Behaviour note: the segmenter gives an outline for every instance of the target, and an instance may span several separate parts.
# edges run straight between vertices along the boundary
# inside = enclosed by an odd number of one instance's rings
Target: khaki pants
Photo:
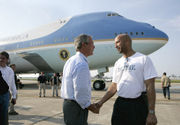
[[[10,94],[9,107],[9,113],[15,112],[14,105],[11,103],[12,95]],[[16,102],[18,98],[18,94],[16,94]]]
[[[39,96],[43,95],[40,93],[42,93],[42,89],[43,89],[43,93],[44,97],[46,92],[46,87],[45,83],[40,83],[39,88],[40,91]]]
[[[56,96],[58,96],[58,85],[54,85],[52,86],[53,92],[53,97],[55,93],[56,91]]]

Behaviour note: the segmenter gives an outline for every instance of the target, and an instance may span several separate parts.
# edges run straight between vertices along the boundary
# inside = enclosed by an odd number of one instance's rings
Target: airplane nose
[[[159,30],[159,34],[161,34],[158,36],[163,37],[161,38],[167,41],[169,40],[169,38],[167,34]]]

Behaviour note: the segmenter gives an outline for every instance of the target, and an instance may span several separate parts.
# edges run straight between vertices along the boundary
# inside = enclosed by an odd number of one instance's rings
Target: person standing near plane
[[[14,104],[10,101],[9,110],[9,115],[18,115],[18,111],[17,113],[14,108]],[[10,66],[11,68],[14,72],[14,78],[17,91],[18,89],[18,84],[17,77],[15,72],[16,66],[15,64],[11,64]],[[16,93],[16,102],[17,100],[18,95]],[[11,97],[12,97],[12,96],[11,95]]]
[[[46,85],[47,79],[45,75],[44,76],[44,72],[41,72],[40,76],[38,78],[38,82],[40,93],[39,92],[39,97],[41,97],[42,90],[43,88],[43,95],[45,98],[46,90]]]
[[[161,78],[162,87],[163,91],[164,98],[166,98],[166,93],[167,91],[168,99],[169,101],[170,99],[170,92],[169,87],[171,86],[171,82],[170,77],[169,79],[166,75],[166,72],[164,72]]]
[[[54,97],[55,91],[56,93],[56,97],[58,97],[58,89],[61,81],[60,80],[58,75],[57,77],[57,73],[54,73],[54,74],[51,79],[51,84],[53,92],[52,96]]]
[[[89,68],[88,64],[87,57],[93,55],[93,51],[95,47],[92,39],[91,36],[90,36],[83,34],[79,36],[74,40],[76,50],[76,54],[66,61],[65,66],[64,64],[62,83],[61,92],[61,96],[64,100],[63,105],[64,121],[66,125],[87,125],[88,111],[89,110],[95,113],[98,113],[98,110],[95,110],[96,108],[94,104],[91,104],[91,81]]]
[[[111,121],[112,125],[153,125],[157,124],[157,119],[155,113],[155,100],[156,98],[154,85],[155,79],[157,75],[156,71],[150,58],[138,52],[135,52],[132,48],[132,41],[130,37],[126,34],[119,34],[115,39],[115,46],[119,52],[120,53],[122,53],[122,57],[115,63],[113,73],[113,78],[112,83],[108,90],[101,100],[95,105],[99,107],[99,108],[117,92],[118,96],[118,97],[115,102],[113,110],[112,117]],[[148,99],[148,103],[147,105],[147,101]]]
[[[9,89],[12,94],[12,98],[11,102],[14,104],[16,104],[16,88],[14,78],[14,74],[13,70],[9,67],[7,65],[9,61],[9,54],[6,52],[4,51],[0,53],[0,125],[8,125],[8,114],[9,98]]]

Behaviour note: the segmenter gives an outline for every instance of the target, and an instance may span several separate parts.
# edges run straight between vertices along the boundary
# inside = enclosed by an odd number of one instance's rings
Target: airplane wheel
[[[103,80],[96,80],[93,84],[93,88],[96,90],[103,90],[105,88],[105,84]]]

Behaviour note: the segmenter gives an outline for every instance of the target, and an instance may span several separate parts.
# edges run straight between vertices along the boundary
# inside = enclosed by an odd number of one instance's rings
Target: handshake
[[[100,102],[96,102],[98,103],[94,103],[90,105],[87,109],[96,114],[99,114],[100,108],[101,108],[103,104]]]

